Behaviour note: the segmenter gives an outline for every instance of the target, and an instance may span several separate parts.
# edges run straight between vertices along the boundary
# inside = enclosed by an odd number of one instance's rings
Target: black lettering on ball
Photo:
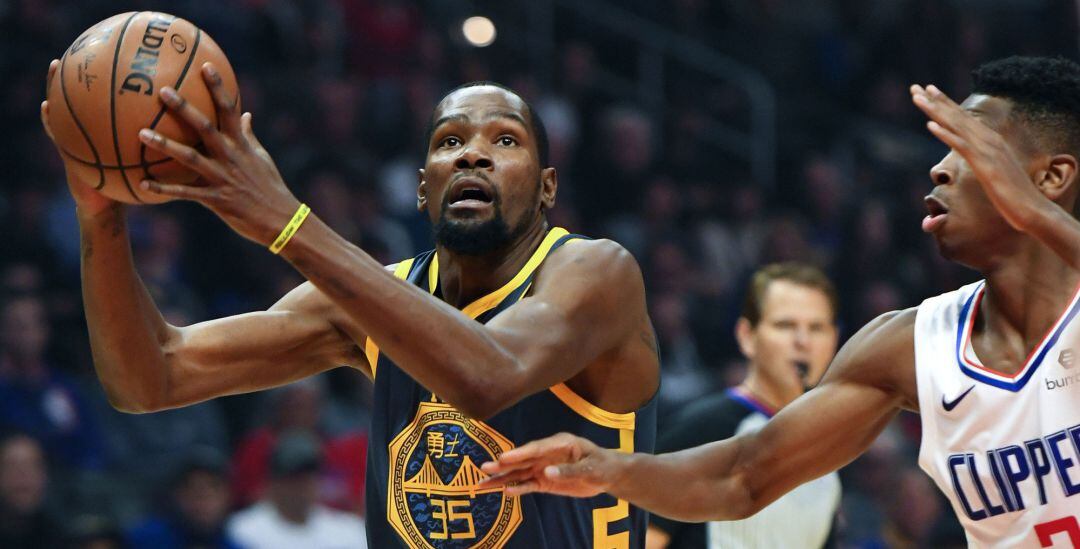
[[[153,82],[149,75],[138,73],[132,73],[122,82],[120,93],[122,94],[125,90],[152,96]]]

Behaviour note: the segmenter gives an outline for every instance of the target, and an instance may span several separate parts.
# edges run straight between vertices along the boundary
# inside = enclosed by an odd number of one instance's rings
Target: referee
[[[674,415],[658,433],[657,453],[673,452],[729,438],[743,432],[761,427],[776,413],[818,382],[836,352],[838,337],[836,324],[837,298],[834,286],[820,270],[797,262],[767,265],[754,274],[736,328],[736,338],[741,351],[748,360],[748,374],[740,384],[710,397],[694,402]],[[646,549],[685,549],[822,547],[828,537],[840,499],[840,481],[835,472],[798,487],[752,517],[738,521],[689,524],[651,515]]]

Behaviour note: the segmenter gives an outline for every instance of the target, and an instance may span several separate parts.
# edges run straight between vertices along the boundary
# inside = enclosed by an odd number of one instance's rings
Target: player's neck
[[[1073,296],[1080,281],[1080,273],[1074,270],[1046,246],[1032,240],[1031,244],[1023,247],[1009,258],[999,261],[996,267],[983,271],[986,282],[986,290],[978,315],[976,328],[1000,334],[1019,334],[1027,343],[1038,342],[1053,323],[1058,319]]]
[[[545,219],[541,218],[518,238],[506,246],[491,253],[480,256],[468,255],[455,253],[441,246],[437,247],[439,262],[439,282],[443,299],[448,303],[460,309],[472,302],[500,288],[512,279],[522,268],[543,241],[548,231],[548,225]]]

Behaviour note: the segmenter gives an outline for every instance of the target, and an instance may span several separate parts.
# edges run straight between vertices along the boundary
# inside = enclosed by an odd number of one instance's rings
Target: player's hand
[[[505,486],[505,495],[514,496],[537,492],[542,492],[575,497],[590,497],[609,490],[620,462],[627,455],[601,448],[586,439],[565,433],[555,435],[529,443],[501,454],[496,460],[482,464],[481,471],[492,476],[482,481],[481,486]]]
[[[220,75],[210,63],[205,63],[201,72],[214,100],[220,131],[207,116],[189,103],[172,88],[162,88],[159,94],[168,109],[198,132],[208,154],[204,155],[194,148],[172,140],[150,129],[140,130],[139,139],[149,147],[168,156],[201,175],[200,179],[190,184],[170,184],[147,179],[140,183],[143,189],[176,198],[198,202],[214,212],[239,234],[267,247],[285,226],[299,206],[299,202],[288,189],[273,161],[253,133],[250,113],[241,114],[238,97],[231,97],[224,88]]]
[[[929,117],[927,127],[931,133],[965,159],[992,202],[1009,224],[1018,230],[1026,231],[1034,213],[1049,206],[1054,207],[1054,203],[1040,192],[1023,166],[1001,134],[971,115],[935,86],[912,85],[910,89],[913,103]]]
[[[92,216],[120,204],[95,191],[88,182],[75,180],[74,171],[69,168],[72,161],[57,147],[57,151],[62,160],[69,189],[75,200],[79,213],[85,215]],[[54,135],[49,124],[49,105],[47,100],[42,102],[40,109],[41,122],[46,135],[55,143]],[[46,83],[46,90],[48,90],[59,66],[59,60],[55,59],[49,64]]]

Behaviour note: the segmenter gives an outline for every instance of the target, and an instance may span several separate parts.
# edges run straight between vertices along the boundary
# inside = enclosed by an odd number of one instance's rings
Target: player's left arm
[[[930,119],[926,126],[937,138],[964,157],[992,202],[1010,225],[1033,236],[1052,249],[1072,267],[1080,271],[1080,221],[1052,200],[1071,189],[1077,182],[1077,158],[1062,153],[1051,159],[1050,169],[1035,184],[1002,135],[968,113],[935,86],[913,85],[910,90],[913,101]]]
[[[466,414],[486,419],[524,397],[571,378],[605,353],[623,353],[629,342],[653,341],[646,314],[642,276],[634,258],[622,248],[611,241],[572,242],[551,253],[535,278],[530,297],[508,308],[485,325],[478,323],[451,306],[386,271],[382,265],[311,214],[281,254],[378,344],[381,351],[426,388]],[[174,197],[195,201],[210,209],[239,234],[265,246],[274,240],[299,205],[252,131],[250,114],[241,117],[235,100],[228,97],[210,64],[203,66],[203,75],[215,99],[220,130],[207,117],[168,88],[159,93],[168,108],[199,132],[208,155],[146,129],[139,135],[147,146],[174,158],[202,176],[202,183],[186,185],[144,181],[145,188]],[[628,360],[619,375],[643,376],[657,373],[634,370],[655,366],[655,349],[649,349],[649,360]],[[648,332],[639,338],[643,326]]]

